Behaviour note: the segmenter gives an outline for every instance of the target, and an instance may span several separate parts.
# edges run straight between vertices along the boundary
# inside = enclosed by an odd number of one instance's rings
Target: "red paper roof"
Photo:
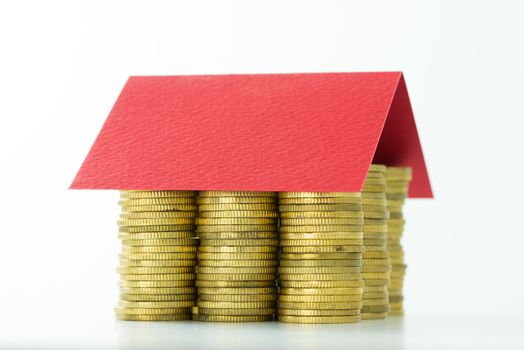
[[[388,165],[413,167],[413,179],[410,191],[410,197],[432,197],[432,192],[403,76],[399,71],[374,73],[278,74],[190,76],[152,76],[130,77],[71,186],[75,189],[237,190],[268,191],[360,191],[371,161]]]

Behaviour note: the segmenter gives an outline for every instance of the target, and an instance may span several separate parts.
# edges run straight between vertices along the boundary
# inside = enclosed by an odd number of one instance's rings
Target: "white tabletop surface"
[[[385,320],[368,321],[357,324],[335,325],[298,325],[278,323],[226,324],[190,322],[155,323],[143,322],[127,322],[115,321],[107,312],[106,316],[98,319],[82,318],[80,314],[76,319],[58,319],[52,316],[31,320],[21,320],[13,322],[2,319],[0,341],[0,348],[47,349],[226,349],[327,349],[331,350],[338,349],[524,349],[524,318],[506,317],[416,316],[392,317]]]

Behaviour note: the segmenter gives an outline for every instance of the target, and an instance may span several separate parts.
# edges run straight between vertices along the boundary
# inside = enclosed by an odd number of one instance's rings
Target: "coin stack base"
[[[363,241],[365,249],[362,270],[364,282],[363,301],[363,306],[361,310],[363,320],[380,319],[385,318],[389,311],[388,285],[390,278],[391,265],[388,251],[387,250],[387,221],[389,218],[389,213],[387,209],[386,188],[386,182],[384,176],[386,170],[386,166],[372,164],[369,170],[362,192],[362,197],[364,217],[364,237]]]
[[[361,271],[363,244],[363,234],[362,229],[363,217],[360,193],[289,192],[281,192],[278,197],[281,216],[280,235],[281,252],[279,272],[279,280],[280,288],[278,318],[280,322],[293,323],[352,323],[361,321],[360,310],[362,303],[363,284]]]
[[[388,287],[390,310],[389,315],[401,315],[404,313],[403,302],[403,287],[406,268],[404,261],[404,253],[401,240],[404,230],[404,226],[405,222],[402,211],[405,200],[407,196],[410,182],[412,178],[412,172],[411,168],[401,167],[387,167],[385,175],[387,187],[388,210],[390,211],[390,219],[387,221],[388,225],[388,249],[391,259],[392,265],[391,280]]]
[[[198,199],[199,211],[198,226],[197,230],[200,241],[197,276],[198,298],[197,306],[192,309],[194,320],[205,322],[257,322],[274,320],[277,298],[276,277],[278,262],[278,234],[277,229],[278,213],[276,193],[272,192],[220,191],[201,191]]]
[[[118,319],[133,321],[174,321],[191,319],[191,308],[196,304],[195,271],[197,243],[194,230],[194,221],[197,215],[196,192],[190,191],[122,191],[120,203],[122,210],[119,222],[119,237],[122,242],[122,252],[120,256],[120,266],[116,269],[120,276],[120,300],[115,310]]]

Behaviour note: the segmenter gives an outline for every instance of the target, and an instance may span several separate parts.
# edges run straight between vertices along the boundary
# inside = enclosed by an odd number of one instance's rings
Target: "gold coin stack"
[[[192,191],[121,191],[120,205],[122,210],[119,222],[119,237],[122,241],[122,251],[120,255],[120,266],[116,269],[120,275],[120,300],[116,309],[117,318],[123,320],[160,321],[191,320],[191,309],[196,303],[195,273],[197,242],[194,222],[197,215],[196,192]]]
[[[364,216],[364,244],[365,250],[363,256],[363,263],[362,270],[364,281],[363,306],[361,311],[363,320],[376,319],[381,319],[387,316],[389,309],[388,286],[390,279],[391,263],[387,249],[387,221],[389,218],[389,213],[387,207],[385,174],[386,166],[371,164],[362,192],[362,197]]]
[[[404,229],[404,219],[402,211],[403,205],[408,193],[409,185],[412,178],[412,172],[411,168],[403,167],[388,167],[385,174],[387,187],[387,204],[390,215],[390,219],[387,221],[388,225],[388,242],[387,246],[390,256],[392,265],[391,280],[388,287],[390,311],[389,315],[399,315],[403,314],[403,286],[406,267],[404,263],[404,254],[401,240]]]
[[[280,258],[279,277],[280,288],[278,317],[281,322],[294,323],[346,323],[359,322],[362,303],[363,282],[361,271],[363,244],[363,234],[362,230],[363,216],[360,193],[292,192],[283,192],[278,194],[281,218],[280,233],[281,254]]]
[[[278,262],[278,233],[277,229],[278,217],[277,198],[275,192],[219,191],[201,191],[198,198],[199,212],[197,231],[200,239],[197,274],[198,299],[197,306],[193,308],[193,319],[200,321],[215,322],[249,322],[270,321],[274,319],[277,298],[276,277]]]

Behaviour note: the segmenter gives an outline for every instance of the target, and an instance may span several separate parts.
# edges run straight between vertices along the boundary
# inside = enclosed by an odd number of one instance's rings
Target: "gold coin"
[[[259,211],[247,210],[239,210],[237,211],[208,211],[200,212],[199,217],[202,218],[278,218],[278,211],[265,211],[257,210]]]
[[[262,315],[240,316],[218,315],[193,315],[193,319],[197,321],[204,322],[254,322],[273,321],[273,315]]]
[[[164,190],[154,191],[152,190],[120,190],[120,198],[151,198],[174,197],[195,197],[198,193],[195,191]]]
[[[232,196],[228,197],[199,197],[196,202],[201,205],[214,205],[218,204],[222,205],[226,205],[233,204],[231,205],[252,204],[273,204],[277,202],[277,197],[264,197],[260,196],[246,197],[239,197]]]
[[[196,273],[173,273],[171,274],[152,274],[154,275],[148,274],[121,274],[120,276],[121,280],[126,281],[171,281],[192,280],[196,280]]]
[[[363,241],[362,239],[364,245],[367,246],[372,246],[376,245],[385,246],[387,242],[387,239],[385,238],[367,238],[365,234]]]
[[[190,313],[186,314],[181,314],[151,315],[129,314],[123,314],[117,312],[116,315],[119,320],[128,321],[174,321],[191,320],[192,316]]]
[[[132,247],[137,246],[135,247],[148,246],[195,246],[198,244],[198,240],[195,238],[191,238],[187,239],[154,239],[132,240],[124,240],[123,243],[124,246]]]
[[[276,308],[273,304],[273,306],[269,308],[234,308],[230,309],[218,308],[207,308],[199,307],[199,315],[212,315],[235,316],[247,316],[264,315],[273,316],[276,312]],[[271,303],[275,304],[274,302]]]
[[[385,299],[385,297],[387,301],[388,296],[388,292],[366,292],[368,293],[363,293],[363,298],[366,299]]]
[[[381,232],[367,232],[364,234],[364,238],[367,239],[380,239],[387,240],[387,233]]]
[[[177,204],[155,205],[125,205],[121,204],[121,208],[123,212],[187,212],[194,212],[198,209],[197,205],[193,204]]]
[[[366,279],[365,282],[366,286],[386,286],[389,284],[389,280],[385,279],[381,279],[375,280]]]
[[[182,239],[195,238],[195,232],[191,231],[179,231],[175,232],[160,232],[138,233],[119,233],[118,236],[121,240],[125,241],[134,240],[145,240],[168,239]]]
[[[199,214],[195,211],[162,211],[160,212],[134,212],[124,213],[120,214],[120,219],[130,220],[129,221],[137,219],[157,219],[188,218],[196,218]]]
[[[124,267],[117,267],[117,272],[123,274],[163,274],[184,273],[194,273],[195,268],[191,266],[187,267],[132,267],[126,266]]]
[[[124,219],[118,220],[118,224],[120,227],[133,226],[133,227],[140,226],[151,226],[174,225],[192,225],[196,221],[192,218],[163,218],[161,219]]]
[[[386,203],[382,204],[384,205],[374,205],[364,204],[362,205],[363,211],[388,211],[387,208]]]
[[[352,280],[330,281],[280,281],[279,284],[281,288],[301,288],[305,289],[318,288],[343,288],[362,287],[364,282],[361,278],[356,280]]]
[[[273,212],[278,211],[278,207],[276,203],[249,203],[247,204],[203,204],[199,205],[199,209],[200,213],[207,212],[213,212],[220,211],[220,212],[227,211],[225,212],[232,211],[271,211]]]
[[[252,232],[261,231],[265,232],[276,231],[277,229],[276,225],[209,225],[205,226],[197,226],[197,232]]]
[[[282,212],[280,215],[282,219],[288,219],[309,218],[363,218],[363,211],[316,211],[318,212],[310,211],[298,211],[296,212]]]
[[[317,233],[283,233],[280,235],[280,239],[285,240],[297,239],[302,240],[307,240],[312,239],[312,240],[335,239],[362,239],[364,236],[363,232],[321,232]]]
[[[198,273],[209,274],[276,274],[277,270],[277,267],[243,267],[245,266],[239,267],[214,267],[198,266]]]
[[[385,173],[387,171],[387,167],[385,165],[379,164],[371,164],[369,168],[369,172],[374,172]]]
[[[202,247],[203,246],[279,246],[279,239],[201,239],[200,243]]]
[[[279,308],[277,313],[281,316],[353,316],[360,315],[360,308],[354,309],[347,309],[325,310],[298,309],[289,309]]]
[[[360,315],[350,316],[298,316],[282,315],[277,319],[281,322],[287,323],[308,324],[331,324],[354,323],[358,323],[361,319]]]
[[[274,293],[272,294],[249,294],[245,295],[217,294],[199,294],[199,300],[203,301],[222,302],[261,302],[270,301],[275,302],[278,298],[278,294]]]
[[[391,271],[391,267],[390,265],[376,266],[368,266],[364,265],[362,268],[362,272],[365,273],[384,272],[389,272]]]
[[[260,197],[258,196],[265,197],[276,197],[278,192],[260,191],[234,191],[226,190],[222,191],[210,190],[204,191],[199,191],[199,198],[206,197]]]
[[[405,203],[405,199],[390,199],[389,196],[389,192],[388,194],[387,205],[390,206],[395,207],[401,209]]]
[[[125,315],[182,315],[187,314],[191,312],[191,306],[189,307],[174,307],[154,308],[144,307],[146,308],[136,307],[129,307],[124,308],[120,307],[116,307],[115,310],[116,314]],[[193,301],[183,301],[183,303],[189,303],[193,305],[197,302]]]
[[[197,251],[197,245],[193,246],[131,246],[133,247],[127,246],[122,246],[122,253],[188,253]]]
[[[381,313],[388,312],[389,310],[389,305],[385,305],[378,305],[362,306],[361,311],[363,313]]]
[[[286,246],[282,247],[282,252],[285,253],[327,253],[358,252],[363,252],[365,248],[361,245],[338,245],[334,246]]]
[[[409,189],[409,185],[408,187],[407,184],[403,183],[394,184],[393,182],[388,182],[387,187],[387,192],[392,193],[394,193],[407,194]]]
[[[338,253],[305,253],[301,254],[297,253],[289,254],[283,253],[280,258],[282,262],[282,260],[326,260],[347,259],[349,260],[354,259],[358,259],[362,258],[363,253],[359,252],[340,252]]]
[[[410,180],[412,176],[412,168],[410,167],[401,167],[387,166],[386,170],[385,175],[388,178],[394,178],[396,175],[398,178]]]
[[[127,287],[120,287],[120,293],[122,294],[129,295],[133,294],[140,295],[169,295],[186,294],[190,294],[195,295],[197,291],[195,287],[178,287],[168,288],[170,287],[162,288],[145,288],[137,287],[139,288]]]
[[[372,252],[367,251],[363,253],[363,258],[366,259],[388,259],[389,257],[389,253],[387,252],[378,251]]]
[[[359,259],[352,260],[344,259],[340,259],[336,260],[280,260],[280,267],[342,267],[346,266],[351,267],[358,267],[362,266],[362,261]]]
[[[364,201],[364,198],[372,198],[385,200],[387,199],[386,194],[387,193],[381,192],[362,192],[362,197]]]
[[[385,183],[384,185],[372,184],[367,184],[365,183],[362,189],[362,192],[380,192],[385,193],[386,189],[387,189]]]
[[[361,319],[364,320],[371,320],[382,319],[386,318],[388,314],[387,312],[382,312],[384,313],[361,313]]]
[[[341,266],[317,267],[291,267],[279,266],[279,274],[335,274],[356,273],[360,273],[362,268],[359,266]]]
[[[272,246],[199,246],[199,252],[203,252],[210,253],[212,252],[217,253],[221,252],[228,253],[275,253],[278,251],[278,247]]]
[[[260,281],[273,281],[276,279],[276,275],[273,273],[266,274],[258,273],[245,273],[229,274],[223,273],[225,274],[203,273],[198,273],[198,277],[197,277],[199,281]]]
[[[201,308],[208,308],[231,309],[249,309],[262,308],[260,309],[269,308],[274,308],[274,302],[272,301],[240,302],[221,302],[209,301],[197,300],[197,306],[199,307],[199,311],[201,314]]]
[[[272,260],[277,259],[277,252],[267,253],[254,252],[248,253],[237,252],[227,253],[222,253],[224,252],[216,253],[206,253],[200,252],[197,257],[201,260],[207,259],[210,260]]]
[[[280,244],[282,246],[310,246],[308,245],[315,246],[332,246],[351,245],[355,245],[359,246],[363,244],[363,239],[317,239],[319,240],[313,239],[281,239]]]
[[[388,292],[388,290],[387,286],[364,286],[364,293],[375,293]]]
[[[351,211],[362,211],[362,206],[360,203],[355,204],[290,204],[286,205],[282,204],[278,206],[281,213],[288,212],[335,212],[340,211],[344,212]]]
[[[365,184],[370,185],[386,185],[386,181],[384,177],[382,176],[378,176],[376,177],[367,177],[365,180]]]
[[[203,287],[198,289],[199,295],[207,294],[218,295],[247,295],[268,294],[277,294],[277,287],[269,287],[237,288],[209,288]]]
[[[279,199],[279,205],[296,205],[303,204],[301,205],[318,204],[361,204],[361,197],[334,197],[330,198],[320,197],[315,198],[311,197],[309,198],[283,198]]]
[[[279,192],[278,194],[279,198],[316,198],[314,197],[323,198],[331,198],[338,197],[349,198],[347,197],[354,198],[360,198],[361,196],[360,192]]]
[[[119,227],[119,233],[143,233],[155,232],[178,231],[191,231],[195,229],[195,225],[158,225],[154,226],[129,226]]]
[[[120,294],[119,299],[125,301],[149,301],[153,302],[180,301],[196,300],[196,294],[165,294],[161,295],[145,294]]]
[[[187,267],[191,266],[192,267],[196,265],[196,259],[188,260],[187,259],[183,260],[136,260],[120,259],[121,266],[132,267],[150,267],[148,268],[155,267]]]
[[[366,280],[369,279],[373,280],[374,279],[389,279],[389,272],[383,272],[381,273],[362,273],[362,277]]]
[[[280,295],[363,295],[363,287],[353,287],[351,288],[280,288]]]
[[[280,226],[280,233],[306,233],[329,232],[341,232],[345,231],[350,232],[365,232],[362,225],[327,225],[319,224],[321,225],[297,226]],[[387,226],[384,226],[385,230],[387,230]]]
[[[196,221],[198,225],[273,225],[277,222],[275,218],[197,218]]]
[[[175,301],[161,302],[163,301],[155,302],[148,302],[126,301],[122,301],[122,300],[118,302],[118,308],[142,308],[147,309],[152,308],[156,309],[163,308],[184,308],[191,307],[195,304],[193,300]]]
[[[126,253],[118,255],[121,260],[179,260],[193,260],[197,257],[196,253]]]
[[[278,260],[199,260],[199,267],[274,267],[278,266]]]
[[[368,211],[364,210],[364,218],[369,219],[389,219],[390,217],[390,213],[387,211]]]
[[[279,280],[283,282],[284,281],[339,281],[354,280],[358,280],[362,279],[361,275],[358,271],[353,273],[331,273],[310,275],[304,274],[305,275],[295,274],[279,274]]]
[[[390,263],[388,259],[362,259],[362,264],[365,266],[390,266]]]
[[[196,285],[199,289],[203,287],[208,288],[249,288],[272,287],[276,284],[274,280],[262,281],[217,281],[197,280]]]
[[[135,198],[122,200],[118,201],[121,206],[129,206],[150,205],[161,205],[184,204],[196,204],[196,198],[192,197],[173,197],[169,198]]]
[[[361,307],[362,303],[361,301],[345,302],[318,302],[314,303],[310,302],[287,302],[281,301],[279,303],[279,307],[287,309],[305,309],[326,310],[349,309],[357,309]]]
[[[363,197],[362,200],[362,204],[363,208],[367,205],[379,206],[383,207],[384,206],[389,205],[389,201],[384,198],[369,198]]]
[[[165,288],[188,287],[192,287],[196,284],[194,280],[173,280],[165,281],[167,280],[159,281],[140,281],[120,280],[120,286],[127,288]]]
[[[363,225],[365,221],[361,218],[301,218],[299,219],[281,219],[281,225],[298,225],[302,226],[313,225]]]
[[[348,302],[362,301],[362,294],[344,295],[285,295],[279,294],[279,302],[305,302],[310,303],[327,302],[331,303]]]
[[[254,231],[256,232],[197,232],[199,239],[231,239],[235,240],[240,239],[278,239],[278,234],[276,231],[268,232],[258,231],[260,232]]]
[[[388,229],[388,226],[386,225],[377,225],[367,224],[362,227],[362,231],[365,233],[369,232],[382,233],[387,233]]]

